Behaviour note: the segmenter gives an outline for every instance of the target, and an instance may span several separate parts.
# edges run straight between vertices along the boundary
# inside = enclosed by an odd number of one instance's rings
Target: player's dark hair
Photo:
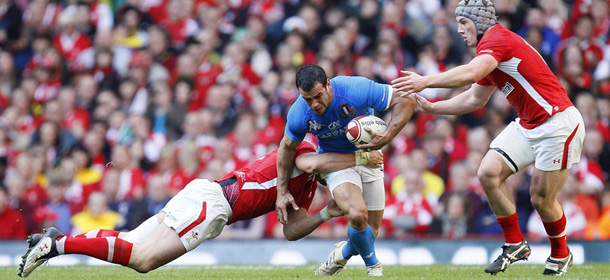
[[[297,88],[307,92],[313,88],[316,84],[320,83],[324,86],[327,80],[326,74],[323,68],[317,65],[312,64],[308,64],[298,68],[296,74],[296,84]]]

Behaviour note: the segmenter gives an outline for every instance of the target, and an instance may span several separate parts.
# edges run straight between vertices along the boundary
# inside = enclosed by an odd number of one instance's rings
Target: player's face
[[[456,19],[458,23],[458,32],[463,38],[466,43],[469,47],[476,47],[478,42],[477,33],[476,27],[473,21],[467,18],[462,16],[457,16]]]
[[[322,115],[330,105],[332,101],[332,89],[328,80],[325,84],[318,83],[309,91],[305,91],[299,88],[299,91],[305,101],[313,112],[319,115]]]

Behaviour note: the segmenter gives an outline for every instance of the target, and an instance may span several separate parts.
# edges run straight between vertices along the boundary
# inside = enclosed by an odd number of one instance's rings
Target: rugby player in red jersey
[[[219,181],[213,182],[203,179],[197,179],[190,182],[156,215],[152,217],[130,232],[121,232],[101,229],[70,237],[64,235],[55,228],[48,228],[43,235],[37,234],[30,237],[28,251],[23,258],[18,275],[25,278],[36,268],[50,258],[65,254],[83,254],[109,262],[123,265],[144,273],[164,265],[197,247],[204,241],[218,236],[225,225],[260,216],[275,210],[277,175],[276,163],[277,157],[277,149],[264,157],[245,167],[226,175]],[[310,233],[330,218],[343,215],[332,199],[321,212],[308,217],[307,211],[311,203],[318,185],[316,172],[330,172],[357,165],[382,166],[383,156],[378,151],[341,154],[330,153],[318,154],[312,144],[304,141],[298,148],[295,158],[296,168],[293,169],[289,182],[289,189],[299,207],[298,210],[290,209],[283,231],[288,240],[297,240]]]
[[[541,217],[551,243],[551,255],[546,261],[544,275],[564,275],[573,262],[572,255],[568,248],[565,233],[566,219],[561,206],[557,200],[557,195],[564,184],[570,172],[571,165],[579,161],[585,133],[582,117],[568,97],[566,92],[540,55],[522,38],[497,23],[493,3],[489,0],[461,0],[455,12],[459,32],[469,47],[476,48],[476,55],[469,63],[435,75],[423,76],[407,71],[402,71],[403,76],[392,81],[394,89],[405,91],[405,95],[415,94],[419,110],[431,113],[453,115],[465,114],[485,106],[496,88],[500,89],[518,114],[518,118],[507,126],[491,143],[490,149],[483,159],[478,172],[478,176],[486,194],[488,202],[504,232],[505,242],[502,254],[484,270],[493,275],[504,270],[515,261],[527,259],[532,251],[520,232],[514,198],[506,183],[507,177],[536,162],[530,186],[531,202]],[[450,99],[432,103],[416,93],[426,88],[449,88],[470,85],[470,89]]]

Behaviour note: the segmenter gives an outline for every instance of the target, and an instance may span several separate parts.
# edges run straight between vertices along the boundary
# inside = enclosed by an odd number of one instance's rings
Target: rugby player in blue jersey
[[[366,160],[368,155],[367,151],[379,149],[391,141],[402,129],[411,117],[416,106],[415,98],[401,97],[402,92],[396,92],[390,85],[380,84],[363,77],[338,76],[329,80],[321,67],[316,65],[304,65],[296,71],[296,84],[300,95],[288,112],[285,134],[280,144],[277,163],[278,175],[276,210],[280,223],[284,223],[289,219],[287,208],[299,209],[287,188],[294,162],[294,152],[308,132],[316,136],[319,144],[319,153],[333,152],[338,153],[348,153],[357,152],[357,159]],[[328,260],[316,270],[315,275],[334,275],[343,268],[351,256],[361,255],[367,267],[367,273],[371,276],[382,276],[382,266],[376,257],[374,247],[374,240],[381,223],[385,202],[383,169],[358,166],[323,175],[334,199],[349,220],[348,233],[349,240],[338,243]],[[371,141],[367,144],[355,146],[346,139],[345,128],[349,121],[358,116],[374,114],[374,110],[383,111],[393,108],[387,130],[383,133],[376,133],[369,131],[373,136]]]

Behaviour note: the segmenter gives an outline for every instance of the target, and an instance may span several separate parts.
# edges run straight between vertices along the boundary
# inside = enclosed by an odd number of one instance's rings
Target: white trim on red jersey
[[[515,79],[523,88],[533,99],[537,103],[551,116],[553,111],[553,106],[546,101],[541,95],[526,79],[518,70],[518,66],[522,60],[516,57],[514,57],[509,60],[498,64],[497,68],[508,75]],[[511,91],[505,94],[507,98]]]
[[[278,181],[277,177],[273,179],[262,183],[254,182],[244,182],[244,183],[241,189],[244,190],[261,189],[261,190],[273,188],[277,186],[277,181]],[[304,172],[300,170],[295,166],[292,171],[291,178],[295,178],[304,173]]]

